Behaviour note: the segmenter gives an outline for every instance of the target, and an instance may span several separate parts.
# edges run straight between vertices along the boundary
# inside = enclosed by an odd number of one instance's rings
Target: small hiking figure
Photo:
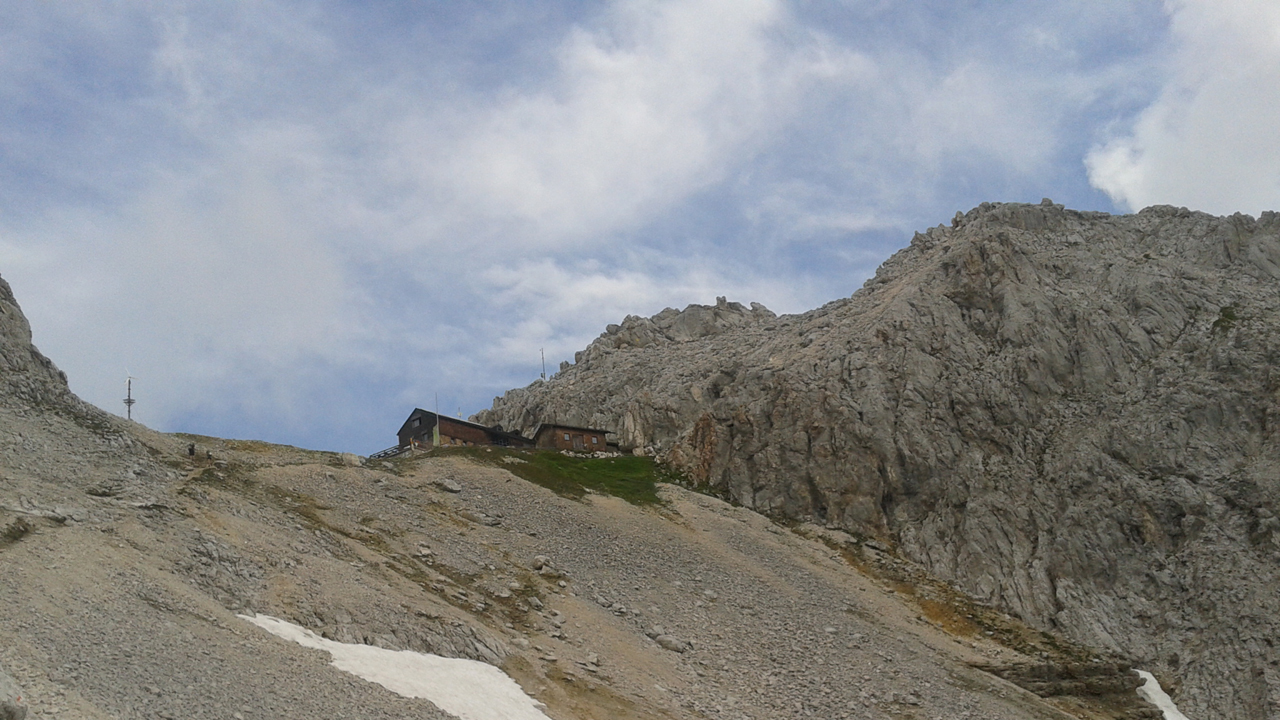
[[[213,458],[211,451],[206,450],[206,459],[208,460],[212,460]]]
[[[195,445],[193,442],[188,445],[187,452],[189,457],[194,457],[196,452]]]

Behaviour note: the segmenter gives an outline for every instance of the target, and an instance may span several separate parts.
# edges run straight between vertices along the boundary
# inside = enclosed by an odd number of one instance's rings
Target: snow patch
[[[395,651],[366,645],[341,643],[323,638],[306,629],[275,617],[256,614],[237,616],[280,637],[307,647],[330,652],[334,667],[383,686],[405,697],[426,699],[441,709],[463,720],[551,720],[540,711],[541,704],[526,694],[519,685],[499,668],[474,660],[448,658],[411,651]]]
[[[1137,689],[1138,694],[1160,709],[1163,714],[1165,720],[1190,720],[1184,714],[1180,712],[1168,694],[1164,691],[1151,673],[1137,669],[1138,674],[1144,679],[1145,683]]]

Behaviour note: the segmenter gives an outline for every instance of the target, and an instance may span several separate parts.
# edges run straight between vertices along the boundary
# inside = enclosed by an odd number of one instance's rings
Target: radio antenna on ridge
[[[136,400],[132,398],[131,390],[132,376],[126,371],[127,378],[126,379],[126,397],[123,401],[126,407],[127,419],[131,420],[131,411],[132,407],[136,402]]]

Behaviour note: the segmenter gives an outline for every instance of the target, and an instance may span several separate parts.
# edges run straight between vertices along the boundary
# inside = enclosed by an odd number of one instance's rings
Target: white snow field
[[[1161,710],[1165,720],[1190,720],[1184,714],[1180,712],[1170,697],[1161,687],[1153,675],[1147,671],[1137,670],[1138,674],[1144,679],[1145,683],[1137,689],[1138,693]]]
[[[330,652],[333,666],[369,681],[377,683],[402,696],[426,699],[444,711],[464,720],[550,720],[539,708],[537,701],[525,694],[520,686],[499,668],[474,660],[448,658],[411,651],[396,651],[359,644],[347,644],[325,639],[306,629],[275,617],[257,614],[238,616],[278,636],[305,646]]]

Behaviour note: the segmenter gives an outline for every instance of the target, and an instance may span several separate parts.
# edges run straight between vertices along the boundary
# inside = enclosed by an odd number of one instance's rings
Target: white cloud
[[[307,413],[323,413],[324,432],[374,432],[356,425],[376,403],[421,402],[438,386],[459,404],[536,376],[537,349],[567,359],[611,321],[723,296],[795,312],[852,291],[921,216],[950,217],[929,204],[954,184],[994,178],[1035,178],[1054,168],[1070,107],[1123,82],[1118,75],[1040,71],[965,45],[895,37],[896,23],[849,29],[805,20],[814,6],[778,0],[622,0],[594,7],[565,2],[514,57],[537,52],[532,71],[459,40],[490,36],[466,8],[415,15],[402,29],[371,5],[317,6],[306,12],[280,1],[160,7],[146,0],[122,0],[109,6],[82,4],[73,24],[51,9],[0,49],[0,98],[70,125],[28,123],[0,108],[0,140],[29,156],[55,194],[28,193],[34,208],[0,215],[0,264],[35,326],[36,338],[88,399],[115,410],[125,366],[141,379],[140,417],[163,428],[193,416],[275,428]],[[1038,19],[1050,32],[1001,31],[1064,57],[1079,45],[1064,23]],[[30,182],[0,179],[0,201],[25,191]],[[296,442],[317,430],[300,421],[285,437]],[[55,59],[75,56],[94,60],[71,69]],[[45,48],[40,55],[6,53],[8,47]],[[523,29],[518,5],[506,22]],[[444,39],[455,22],[472,26]]]
[[[115,411],[114,393],[127,367],[152,394],[139,410],[151,422],[164,426],[186,411],[219,402],[231,375],[248,367],[281,373],[273,379],[279,410],[288,411],[289,366],[309,357],[341,359],[358,331],[358,298],[332,249],[314,240],[320,233],[299,203],[307,198],[283,178],[309,174],[314,140],[305,129],[278,127],[243,139],[211,168],[192,176],[171,177],[110,215],[84,211],[62,214],[55,223],[0,235],[0,252],[7,274],[19,277],[16,290],[33,322],[37,343],[52,351],[77,391]]]
[[[1167,2],[1175,44],[1174,74],[1157,100],[1143,111],[1129,131],[1090,152],[1086,161],[1091,183],[1133,210],[1153,204],[1175,204],[1221,214],[1243,211],[1254,214],[1280,205],[1280,89],[1280,6],[1269,0],[1180,0]]]
[[[1055,107],[1046,102],[1046,88],[1025,82],[1028,78],[1011,78],[1004,69],[968,61],[937,77],[896,77],[894,85],[908,85],[909,121],[906,140],[916,157],[928,165],[936,165],[947,159],[976,153],[1018,173],[1030,173],[1047,162],[1056,150]]]
[[[765,137],[797,112],[796,95],[809,79],[831,73],[830,59],[803,43],[798,47],[778,37],[788,18],[778,0],[697,0],[690,2],[631,2],[617,3],[596,28],[575,27],[558,50],[558,74],[546,87],[512,91],[492,104],[470,109],[456,137],[449,137],[422,120],[404,125],[399,142],[417,151],[406,154],[407,171],[468,230],[486,226],[496,241],[511,240],[511,229],[519,228],[516,245],[562,247],[597,239],[600,234],[631,226],[721,178],[730,168],[747,162]]]
[[[691,258],[677,262],[673,258],[647,267],[644,259],[632,257],[636,269],[608,270],[593,262],[566,263],[545,259],[532,259],[516,265],[495,266],[484,273],[485,279],[496,290],[491,300],[501,316],[522,318],[510,323],[505,332],[493,334],[485,353],[496,366],[515,362],[517,358],[536,358],[540,348],[546,348],[551,368],[584,347],[610,323],[615,323],[630,314],[653,314],[670,305],[682,309],[689,304],[712,304],[720,294],[741,302],[761,301],[775,309],[794,310],[803,307],[808,298],[798,299],[795,286],[781,280],[738,276]],[[520,309],[536,309],[521,314]]]
[[[493,94],[444,94],[445,106],[409,118],[432,97],[431,89],[410,89],[395,72],[367,87],[356,79],[380,75],[366,67],[324,67],[331,45],[304,16],[293,16],[274,4],[232,6],[224,12],[168,10],[146,18],[131,36],[153,47],[120,49],[121,57],[144,58],[149,68],[133,67],[135,104],[112,106],[113,134],[164,135],[169,154],[155,153],[149,166],[128,167],[137,184],[111,206],[63,205],[33,224],[0,223],[0,257],[37,329],[37,339],[69,373],[78,392],[112,410],[126,366],[151,394],[137,409],[143,419],[165,428],[185,415],[229,405],[286,418],[318,396],[300,365],[357,365],[374,374],[408,357],[427,358],[461,383],[460,367],[481,375],[513,354],[548,344],[569,355],[604,324],[642,307],[711,299],[733,289],[735,282],[695,270],[618,269],[609,238],[649,221],[655,214],[724,176],[797,111],[793,98],[808,77],[836,73],[832,58],[778,34],[789,18],[777,0],[622,3],[563,37],[552,78]],[[408,305],[369,300],[378,294],[360,265],[393,264],[402,278],[416,279]],[[433,298],[454,302],[450,315],[435,314]],[[88,107],[111,100],[86,93],[76,100]],[[228,396],[252,391],[262,397],[228,401]],[[83,28],[87,44],[106,42]],[[438,376],[438,367],[414,375]]]

